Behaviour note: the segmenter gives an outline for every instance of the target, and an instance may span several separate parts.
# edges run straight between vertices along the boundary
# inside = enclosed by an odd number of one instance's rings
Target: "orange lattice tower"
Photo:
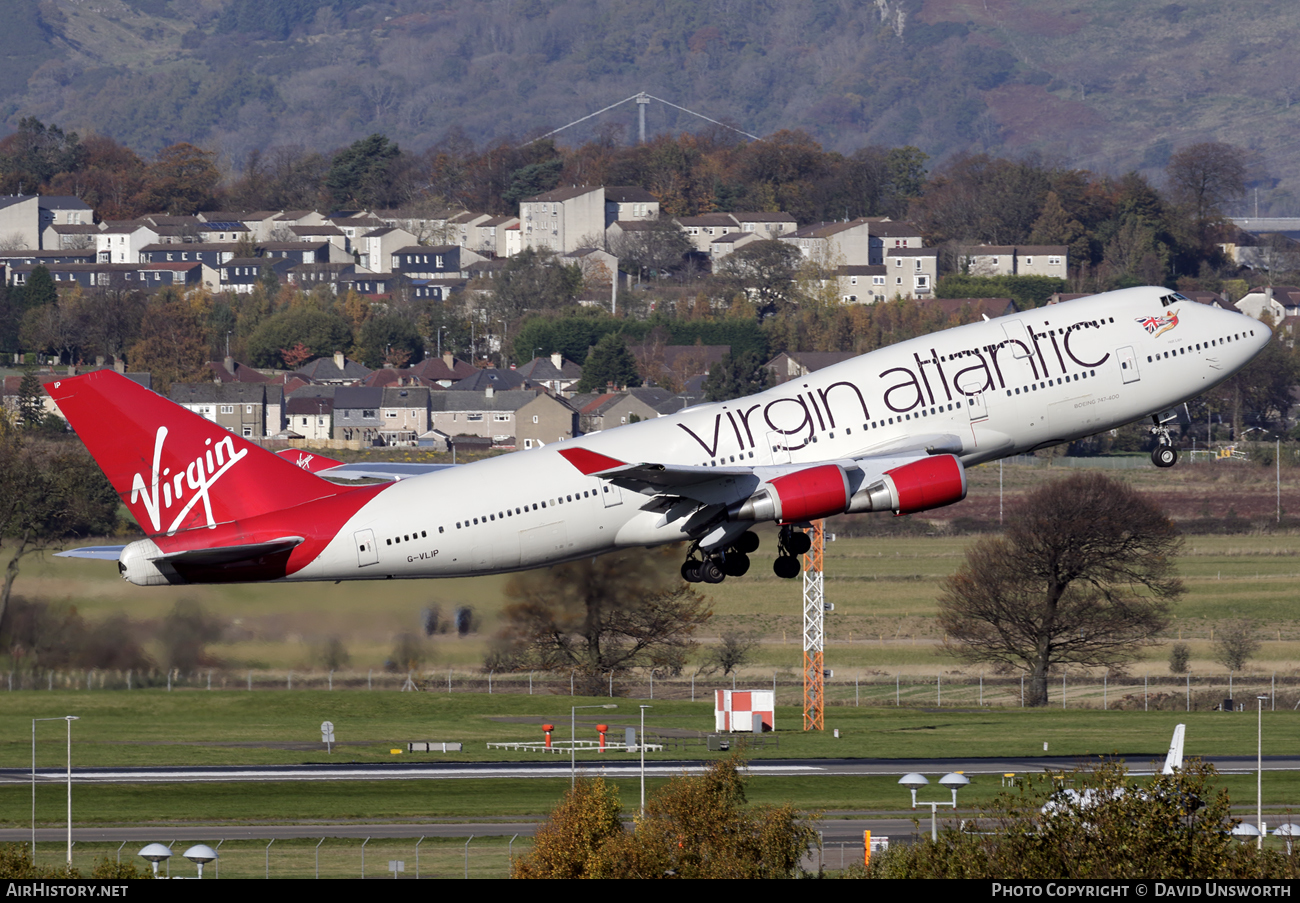
[[[812,525],[810,550],[804,557],[803,582],[803,681],[804,685],[803,730],[824,730],[824,585],[823,574],[824,552],[824,520],[815,520]]]

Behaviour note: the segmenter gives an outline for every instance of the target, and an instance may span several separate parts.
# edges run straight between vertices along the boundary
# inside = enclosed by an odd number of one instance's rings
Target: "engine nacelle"
[[[887,471],[880,479],[862,487],[850,500],[847,511],[853,513],[890,510],[900,514],[906,514],[945,506],[963,500],[967,493],[967,484],[962,463],[954,455],[946,454],[921,459]]]
[[[847,508],[851,493],[849,479],[845,469],[835,464],[826,464],[807,468],[775,478],[747,500],[732,505],[728,511],[728,519],[735,521],[775,521],[779,523],[801,522],[843,513]]]
[[[152,540],[146,539],[131,543],[124,547],[118,559],[119,572],[125,580],[139,586],[176,585],[188,583],[168,563],[153,561],[163,554],[157,545]]]

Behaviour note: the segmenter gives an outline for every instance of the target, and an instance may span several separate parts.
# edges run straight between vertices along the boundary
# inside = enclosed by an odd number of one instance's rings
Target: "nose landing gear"
[[[1178,456],[1177,449],[1173,447],[1173,441],[1169,427],[1159,421],[1158,417],[1153,415],[1152,419],[1154,424],[1151,428],[1151,432],[1156,438],[1158,444],[1151,454],[1152,460],[1156,467],[1167,468],[1172,466],[1177,462]]]

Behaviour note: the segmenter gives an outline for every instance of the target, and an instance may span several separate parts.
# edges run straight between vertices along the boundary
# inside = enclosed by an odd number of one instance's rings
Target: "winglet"
[[[296,448],[290,448],[276,452],[277,455],[289,461],[305,471],[315,474],[321,471],[341,465],[343,462],[315,453],[309,452]]]
[[[1185,724],[1178,724],[1175,728],[1168,753],[1161,774],[1173,774],[1177,769],[1181,769],[1183,760],[1183,752],[1185,733]]]
[[[562,449],[559,454],[564,457],[585,476],[625,466],[625,462],[582,448]]]

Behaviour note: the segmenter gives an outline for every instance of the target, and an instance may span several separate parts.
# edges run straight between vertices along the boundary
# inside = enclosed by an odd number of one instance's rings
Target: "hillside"
[[[1082,6],[1073,0],[891,0],[789,4],[768,0],[661,0],[651,4],[612,0],[487,0],[476,4],[407,0],[45,0],[20,6],[0,38],[0,120],[10,129],[26,114],[72,129],[103,132],[147,154],[178,140],[218,149],[233,168],[254,148],[294,144],[327,151],[377,131],[419,151],[442,140],[518,140],[548,131],[642,90],[757,135],[802,127],[831,149],[848,152],[867,144],[916,145],[936,159],[967,150],[1009,155],[1037,152],[1089,170],[1159,172],[1173,149],[1200,140],[1225,140],[1256,151],[1260,212],[1300,215],[1300,169],[1289,137],[1300,119],[1300,90],[1289,76],[1289,39],[1300,31],[1300,8],[1272,0],[1251,4],[1248,12],[1206,0],[1106,0]],[[566,143],[635,137],[635,105],[629,104],[561,134]],[[712,125],[656,102],[646,110],[651,131],[712,129]]]

